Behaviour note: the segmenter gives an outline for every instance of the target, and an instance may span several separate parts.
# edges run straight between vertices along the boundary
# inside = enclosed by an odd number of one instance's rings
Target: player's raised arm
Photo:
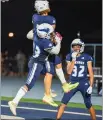
[[[67,72],[69,76],[72,72],[75,64],[75,61],[71,61],[71,62],[67,64]]]
[[[45,51],[49,52],[51,54],[55,54],[55,55],[59,54],[61,48],[61,44],[62,36],[61,37],[60,33],[56,32],[55,37],[56,43],[55,47],[54,44],[51,48],[51,49],[46,48]]]
[[[78,54],[78,52],[74,52],[71,54],[72,60],[73,61],[67,61],[67,72],[70,76],[72,72],[75,64],[76,58]]]
[[[43,49],[46,51],[51,54],[55,54],[55,55],[59,54],[61,46],[59,42],[57,45],[50,48]]]

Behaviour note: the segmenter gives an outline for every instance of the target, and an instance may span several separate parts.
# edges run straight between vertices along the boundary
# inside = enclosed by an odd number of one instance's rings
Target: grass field
[[[30,99],[22,98],[21,101],[22,102],[34,103],[41,104],[46,104],[41,101],[43,100],[38,99]],[[69,107],[82,108],[86,108],[84,104],[76,103],[70,103],[72,102],[68,103],[67,107],[68,106]],[[6,97],[2,96],[1,99],[1,100],[5,100],[8,101],[14,99],[11,97]],[[102,110],[102,106],[96,105],[94,105],[94,108],[97,110]],[[58,101],[55,101],[59,106],[60,102]]]

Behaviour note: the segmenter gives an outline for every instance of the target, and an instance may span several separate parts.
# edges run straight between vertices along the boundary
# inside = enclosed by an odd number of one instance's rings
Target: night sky
[[[51,13],[49,13],[55,17],[57,21],[57,25],[56,30],[57,31],[61,33],[63,37],[62,48],[61,52],[62,54],[66,54],[70,48],[69,47],[72,40],[78,36],[76,34],[79,30],[81,34],[81,39],[86,43],[101,43],[102,41],[102,0],[61,0],[50,0]],[[8,49],[11,54],[15,54],[16,53],[18,49],[22,49],[26,54],[32,54],[32,41],[29,41],[26,37],[27,32],[32,29],[32,16],[35,12],[33,6],[34,8],[34,1],[32,0],[10,0],[9,2],[3,3],[1,5],[1,43],[2,51],[5,51],[3,50]],[[9,38],[8,35],[9,32],[14,32],[15,36],[13,38]]]

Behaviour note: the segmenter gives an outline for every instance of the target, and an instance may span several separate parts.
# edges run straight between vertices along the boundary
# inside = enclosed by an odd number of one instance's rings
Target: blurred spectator
[[[4,60],[2,52],[1,54],[1,74],[3,74],[4,70]]]
[[[4,61],[4,73],[2,74],[7,75],[9,74],[9,55],[8,50],[6,50],[3,55]]]
[[[16,60],[12,57],[10,55],[9,60],[9,66],[8,64],[9,70],[9,75],[12,76],[16,75],[17,69],[17,67]]]
[[[16,55],[17,66],[18,70],[18,74],[19,76],[23,76],[24,75],[24,71],[26,60],[26,58],[24,54],[20,49]]]
[[[17,66],[16,61],[11,55],[10,57],[9,53],[7,49],[4,53],[1,53],[1,74],[4,76],[12,76],[16,75],[17,71]]]

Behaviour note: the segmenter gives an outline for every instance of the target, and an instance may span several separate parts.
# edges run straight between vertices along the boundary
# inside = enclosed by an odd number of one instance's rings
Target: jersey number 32
[[[74,65],[72,76],[77,77],[83,77],[84,73],[83,75],[84,71],[84,68],[85,70],[84,66],[80,66],[79,68],[79,72],[76,65],[75,67]]]

